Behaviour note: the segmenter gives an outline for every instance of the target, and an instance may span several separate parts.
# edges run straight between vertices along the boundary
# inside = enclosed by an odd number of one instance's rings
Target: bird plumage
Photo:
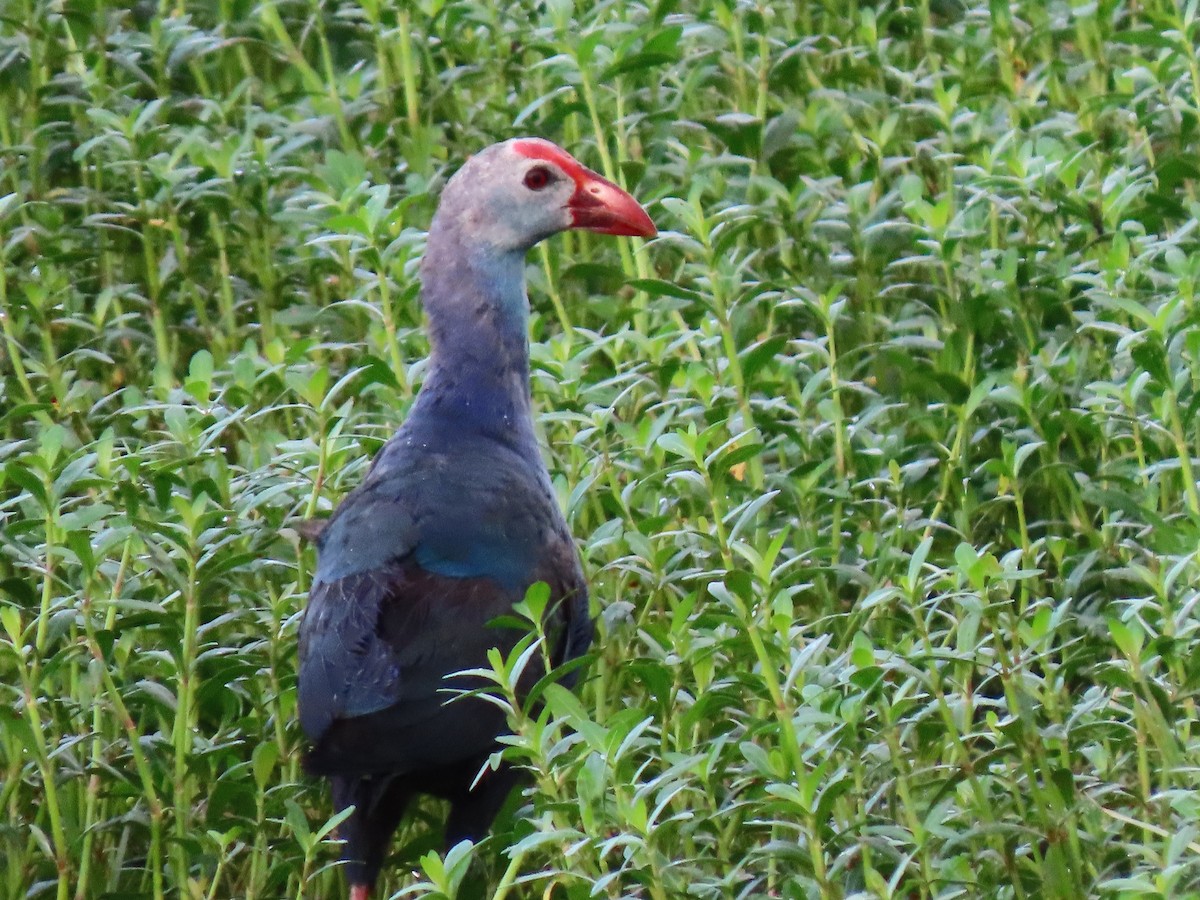
[[[482,837],[518,777],[510,768],[477,776],[506,728],[502,711],[478,697],[447,703],[453,691],[483,687],[453,673],[485,666],[490,647],[509,653],[521,635],[514,629],[490,625],[520,601],[531,584],[542,581],[551,589],[546,625],[551,665],[557,666],[586,652],[592,638],[586,587],[577,552],[558,504],[534,432],[530,398],[524,256],[529,246],[570,226],[617,234],[653,234],[653,226],[632,198],[548,142],[522,138],[489,147],[466,163],[448,184],[434,218],[421,271],[432,349],[427,377],[405,423],[376,457],[364,482],[348,495],[317,537],[319,560],[300,634],[299,720],[313,747],[306,761],[310,772],[331,778],[336,808],[356,807],[341,829],[354,900],[367,897],[406,805],[415,792],[450,800],[447,841]]]

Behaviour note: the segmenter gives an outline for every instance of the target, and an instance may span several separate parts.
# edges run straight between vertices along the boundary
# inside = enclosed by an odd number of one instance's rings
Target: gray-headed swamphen
[[[516,630],[492,627],[539,580],[551,587],[546,626],[553,666],[585,653],[593,634],[581,564],[539,451],[531,409],[524,260],[528,249],[551,235],[573,227],[613,235],[653,237],[655,225],[632,197],[549,141],[523,137],[490,146],[467,161],[447,184],[433,220],[420,272],[432,347],[426,378],[404,424],[379,453],[363,483],[346,497],[317,538],[319,561],[300,631],[299,719],[312,747],[306,761],[309,772],[330,778],[336,809],[356,808],[341,826],[351,900],[369,898],[391,840],[413,793],[431,794],[450,801],[445,844],[483,837],[519,776],[507,767],[477,777],[507,725],[496,705],[472,696],[450,702],[456,672],[486,666],[489,648],[510,652],[518,637]]]

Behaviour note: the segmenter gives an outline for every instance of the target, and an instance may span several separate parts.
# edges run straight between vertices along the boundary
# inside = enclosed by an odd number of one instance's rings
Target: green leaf
[[[1109,633],[1119,650],[1131,661],[1136,661],[1140,659],[1141,651],[1145,638],[1144,631],[1134,622],[1126,623],[1114,617],[1108,617],[1107,622]]]
[[[47,470],[53,469],[55,462],[62,447],[67,434],[66,429],[58,424],[52,424],[41,431],[39,451]]]
[[[311,850],[315,843],[306,814],[294,800],[288,799],[284,803],[286,812],[285,819],[301,848],[307,853]]]
[[[674,283],[657,279],[633,279],[628,282],[631,286],[652,296],[668,296],[700,302],[702,298],[699,293],[682,287]]]
[[[276,764],[279,758],[279,749],[276,743],[268,740],[258,743],[252,754],[253,771],[255,782],[260,791],[265,791],[273,777]]]
[[[8,605],[0,606],[0,622],[14,647],[22,646],[23,635],[20,612],[17,608]]]
[[[694,437],[683,433],[673,432],[659,436],[655,443],[659,447],[676,456],[691,460],[695,458],[694,447]]]
[[[514,611],[524,617],[531,623],[537,625],[543,621],[550,599],[550,586],[544,581],[537,581],[530,585],[527,589],[523,600],[514,605]]]
[[[760,370],[777,355],[781,352],[788,342],[787,335],[775,335],[760,342],[744,351],[740,354],[744,380],[751,382]]]
[[[1154,335],[1147,333],[1142,341],[1131,348],[1130,353],[1135,363],[1157,381],[1159,385],[1166,386],[1171,384],[1171,377],[1165,351],[1159,339]]]
[[[214,370],[214,360],[210,351],[203,349],[192,355],[189,365],[189,379],[207,384],[211,383]]]

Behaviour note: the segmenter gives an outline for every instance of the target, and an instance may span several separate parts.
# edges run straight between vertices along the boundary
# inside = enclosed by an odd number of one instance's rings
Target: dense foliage
[[[384,896],[581,897],[1182,897],[1200,891],[1200,632],[1200,498],[1198,494],[1200,66],[1197,0],[1038,0],[538,2],[327,0],[4,0],[0,27],[0,897],[337,897],[341,890],[326,793],[301,774],[294,711],[295,634],[314,560],[294,522],[335,506],[407,410],[425,351],[414,271],[440,183],[473,149],[520,132],[552,137],[646,201],[663,234],[650,244],[567,234],[530,254],[534,388],[549,460],[590,574],[601,639],[578,695],[550,689],[541,715],[514,710],[513,756],[533,769],[532,786],[489,842],[437,856],[439,805],[427,802],[401,832]],[[500,697],[516,661],[497,662]]]

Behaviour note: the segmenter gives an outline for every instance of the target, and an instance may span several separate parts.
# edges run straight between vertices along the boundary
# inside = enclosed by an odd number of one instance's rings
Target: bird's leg
[[[367,900],[377,879],[393,835],[405,811],[413,790],[404,778],[383,776],[360,778],[337,776],[331,779],[334,806],[339,811],[353,805],[356,810],[343,822],[339,832],[346,845],[342,854],[345,860],[351,900]]]
[[[468,788],[447,797],[451,802],[451,808],[446,824],[444,841],[447,850],[466,838],[477,842],[487,835],[489,828],[515,786],[523,780],[524,772],[514,767],[505,765],[497,770],[484,773],[472,790]],[[469,786],[471,782],[469,777],[464,783]],[[473,770],[478,772],[478,762]]]

